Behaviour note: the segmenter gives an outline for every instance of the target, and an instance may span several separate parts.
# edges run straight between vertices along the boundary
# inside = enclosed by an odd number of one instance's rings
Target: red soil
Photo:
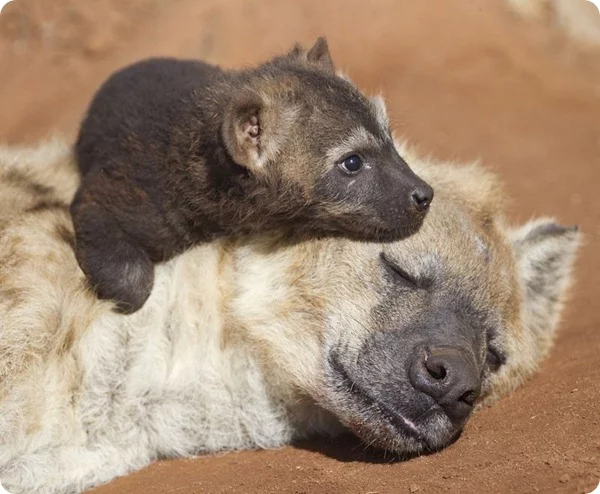
[[[550,27],[520,21],[497,0],[394,1],[322,0],[239,2],[232,0],[127,0],[56,0],[52,2],[21,0],[8,4],[0,17],[0,141],[15,143],[32,142],[57,131],[72,136],[86,105],[98,84],[115,68],[148,55],[194,56],[227,66],[250,64],[286,49],[295,41],[311,42],[318,35],[327,34],[335,61],[366,91],[383,91],[397,131],[437,157],[467,160],[480,159],[506,180],[513,197],[512,218],[522,221],[533,215],[555,215],[562,223],[578,223],[587,237],[570,303],[564,318],[555,351],[536,377],[518,392],[474,416],[460,440],[441,453],[400,463],[373,463],[353,439],[318,442],[271,451],[254,451],[158,463],[145,470],[98,489],[98,493],[322,493],[545,492],[590,492],[600,479],[600,364],[600,311],[597,305],[600,294],[600,203],[596,189],[600,174],[600,51],[583,51]]]

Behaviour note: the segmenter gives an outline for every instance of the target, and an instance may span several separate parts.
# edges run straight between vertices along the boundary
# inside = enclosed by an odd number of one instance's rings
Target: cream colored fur
[[[0,481],[14,494],[75,493],[140,468],[161,457],[185,456],[232,449],[278,447],[299,436],[339,433],[343,410],[332,409],[324,384],[327,350],[340,339],[350,348],[358,345],[370,334],[380,330],[368,316],[380,301],[375,266],[381,245],[327,239],[290,246],[270,237],[202,245],[156,268],[155,288],[143,309],[129,317],[112,313],[109,303],[97,301],[86,286],[69,244],[72,230],[66,206],[78,183],[69,150],[61,141],[55,141],[32,149],[0,149],[0,198],[10,191],[11,202],[0,213]],[[508,357],[506,366],[486,384],[488,400],[513,389],[532,373],[550,347],[560,307],[541,296],[531,301],[525,290],[539,249],[552,252],[559,261],[551,276],[557,284],[552,295],[560,301],[576,246],[576,233],[529,248],[525,240],[539,222],[514,231],[502,224],[497,180],[479,168],[459,168],[422,162],[409,154],[408,162],[436,187],[436,198],[423,230],[412,239],[385,247],[419,269],[427,259],[419,252],[435,251],[452,262],[462,282],[456,289],[474,292],[485,309],[502,300],[503,344]],[[497,270],[492,286],[469,286],[469,274]],[[492,267],[485,267],[476,247],[483,238],[496,257]],[[27,180],[46,186],[46,190],[35,190]],[[11,169],[25,174],[27,181],[15,176]]]

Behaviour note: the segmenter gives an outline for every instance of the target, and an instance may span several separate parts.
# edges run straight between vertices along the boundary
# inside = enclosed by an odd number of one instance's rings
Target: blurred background
[[[502,176],[512,197],[511,220],[524,221],[535,215],[553,215],[566,224],[580,224],[587,241],[578,266],[577,280],[555,350],[538,375],[521,390],[475,416],[458,442],[442,453],[401,463],[375,462],[354,440],[320,441],[278,451],[246,452],[159,464],[96,491],[100,493],[293,492],[297,493],[500,492],[590,492],[600,478],[600,305],[600,192],[600,15],[591,3],[581,0],[224,0],[17,0],[6,5],[0,16],[0,143],[29,144],[58,133],[72,139],[93,92],[114,69],[150,55],[195,57],[227,67],[250,65],[289,49],[296,41],[308,45],[319,35],[327,36],[334,61],[366,92],[384,94],[396,133],[414,143],[422,153],[442,159],[482,162]]]

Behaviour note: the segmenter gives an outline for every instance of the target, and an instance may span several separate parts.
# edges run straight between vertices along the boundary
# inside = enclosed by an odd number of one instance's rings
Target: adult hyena
[[[139,468],[156,459],[223,450],[277,446],[308,434],[332,434],[347,427],[369,444],[407,455],[442,448],[458,436],[475,405],[515,389],[532,372],[550,348],[577,244],[578,233],[544,218],[512,230],[502,222],[502,193],[494,177],[477,167],[433,166],[412,158],[411,163],[436,189],[437,198],[420,232],[408,239],[392,244],[358,243],[338,238],[292,244],[273,237],[221,241],[193,249],[158,267],[155,287],[145,307],[131,317],[113,313],[109,302],[97,300],[88,289],[74,256],[72,227],[67,208],[78,179],[67,148],[59,142],[27,150],[5,150],[0,157],[0,477],[12,493],[74,493]]]

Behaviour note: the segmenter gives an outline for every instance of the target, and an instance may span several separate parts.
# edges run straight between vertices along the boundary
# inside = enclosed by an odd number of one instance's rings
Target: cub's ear
[[[576,226],[562,226],[549,219],[545,218],[532,221],[520,228],[511,232],[512,241],[517,262],[517,274],[520,279],[522,290],[522,319],[525,331],[529,333],[536,348],[532,352],[532,357],[538,359],[544,357],[551,347],[562,307],[564,297],[571,280],[571,272],[577,250],[580,244],[581,236]]]
[[[268,172],[269,162],[275,158],[280,151],[295,116],[295,109],[271,103],[267,97],[249,89],[243,89],[232,100],[225,113],[221,131],[226,150],[235,162],[257,176],[265,176]]]
[[[331,74],[335,74],[335,68],[330,53],[327,41],[326,41],[325,37],[319,37],[310,50],[306,53],[306,58],[308,62],[320,68],[324,71]]]
[[[264,106],[263,99],[255,92],[248,90],[244,90],[235,95],[226,111],[221,131],[225,147],[232,158],[237,164],[246,168],[253,173],[259,173],[263,167],[264,163],[261,151],[261,142],[264,130],[261,116]]]
[[[327,40],[323,37],[319,37],[311,48],[307,52],[302,46],[298,44],[288,53],[287,57],[301,61],[332,75],[336,74],[333,62],[329,50]]]

